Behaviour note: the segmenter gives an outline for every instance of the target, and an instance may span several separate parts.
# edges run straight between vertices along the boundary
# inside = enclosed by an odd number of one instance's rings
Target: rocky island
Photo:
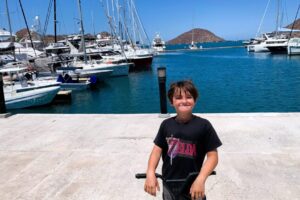
[[[215,35],[215,34],[205,29],[198,28],[194,28],[196,29],[193,29],[180,35],[173,39],[168,41],[167,44],[187,44],[191,43],[192,39],[192,37],[195,43],[210,42],[217,42],[224,41],[224,39]]]

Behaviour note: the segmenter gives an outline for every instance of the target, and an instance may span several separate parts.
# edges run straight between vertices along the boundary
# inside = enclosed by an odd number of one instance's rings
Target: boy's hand
[[[147,172],[147,176],[144,187],[145,192],[146,192],[154,196],[156,196],[156,191],[160,191],[160,189],[158,181],[155,175],[155,173],[151,174],[153,173],[149,174]]]
[[[201,198],[201,199],[205,197],[205,186],[204,181],[202,181],[197,178],[193,183],[190,189],[190,191],[191,199],[194,200]]]

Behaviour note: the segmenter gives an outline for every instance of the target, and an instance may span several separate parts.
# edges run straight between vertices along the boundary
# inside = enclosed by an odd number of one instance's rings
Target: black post
[[[166,68],[164,67],[159,67],[158,69],[157,67],[158,77],[159,86],[160,100],[160,104],[161,114],[167,114],[167,106],[166,89]]]
[[[3,82],[2,73],[0,73],[0,114],[2,114],[6,113],[5,99],[4,97],[3,86]]]

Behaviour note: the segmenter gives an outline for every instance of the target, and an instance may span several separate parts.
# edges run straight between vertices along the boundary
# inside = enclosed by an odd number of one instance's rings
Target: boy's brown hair
[[[172,103],[174,94],[179,90],[180,94],[182,92],[187,92],[191,94],[195,101],[197,100],[198,96],[198,92],[192,81],[188,80],[184,80],[182,81],[178,81],[170,85],[170,89],[168,91],[168,97],[171,103]]]

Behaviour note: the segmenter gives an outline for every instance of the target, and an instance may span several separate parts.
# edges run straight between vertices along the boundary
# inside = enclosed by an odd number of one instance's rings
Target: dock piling
[[[160,117],[167,117],[170,115],[167,112],[167,106],[166,89],[166,68],[164,67],[159,67],[158,69],[157,67],[158,77],[159,86],[160,102],[160,108],[161,114],[160,112]]]
[[[0,73],[0,114],[2,114],[6,113],[6,110],[5,101],[3,87],[3,80],[2,73]]]

